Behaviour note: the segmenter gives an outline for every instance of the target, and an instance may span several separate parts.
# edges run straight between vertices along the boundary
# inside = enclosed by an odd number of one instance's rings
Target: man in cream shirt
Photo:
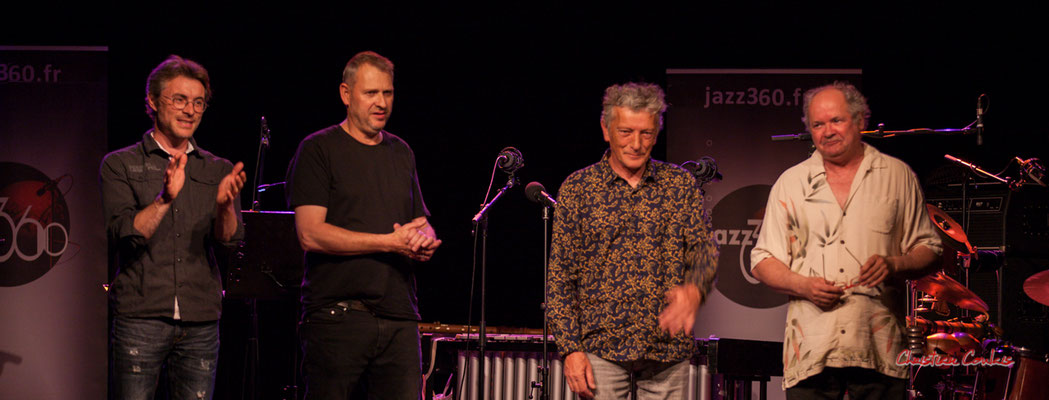
[[[913,279],[930,272],[942,248],[929,218],[917,179],[907,165],[860,141],[860,132],[870,116],[865,97],[851,84],[839,82],[807,91],[804,98],[804,121],[817,150],[811,157],[784,172],[772,188],[758,241],[751,254],[752,274],[776,291],[790,295],[784,341],[784,387],[788,399],[839,398],[847,391],[850,399],[905,399],[907,366],[896,364],[896,358],[903,349],[903,279]]]

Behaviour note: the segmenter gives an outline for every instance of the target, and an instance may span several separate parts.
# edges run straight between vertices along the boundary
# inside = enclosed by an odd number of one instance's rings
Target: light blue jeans
[[[123,400],[153,400],[161,369],[166,366],[170,384],[171,400],[211,400],[214,391],[219,345],[218,321],[198,322],[184,322],[161,318],[133,318],[117,316],[113,318],[110,336],[110,388],[111,398]]]
[[[615,362],[606,360],[590,353],[585,353],[594,371],[595,384],[597,388],[594,392],[596,400],[617,400],[629,398],[631,376],[633,376],[637,390],[638,400],[660,400],[683,399],[687,389],[689,360],[678,362],[662,362],[647,360],[643,360],[628,362]]]

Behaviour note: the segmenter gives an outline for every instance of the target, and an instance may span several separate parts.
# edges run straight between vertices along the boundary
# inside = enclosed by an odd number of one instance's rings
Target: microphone
[[[509,174],[512,174],[519,169],[524,166],[524,162],[523,157],[520,151],[513,147],[507,147],[501,150],[496,161],[500,169]]]
[[[1047,186],[1045,182],[1045,167],[1043,166],[1038,158],[1032,158],[1025,160],[1016,157],[1016,159],[1019,163],[1024,174],[1023,180],[1033,182],[1041,186]]]
[[[36,196],[42,196],[49,191],[56,190],[60,181],[70,176],[67,174],[58,177],[52,180],[46,181],[44,185],[36,191]]]
[[[976,108],[977,122],[976,120],[977,128],[977,144],[978,146],[983,144],[982,133],[984,129],[983,118],[984,111],[983,102],[984,97],[986,97],[986,94],[982,94],[978,97],[977,110]]]
[[[530,200],[548,207],[557,207],[557,202],[545,191],[545,187],[541,183],[533,181],[526,185],[525,190],[526,197]]]
[[[43,196],[47,191],[52,190],[56,187],[58,183],[58,179],[50,180],[45,183],[41,188],[36,191],[36,196]]]
[[[267,120],[266,120],[265,116],[262,116],[261,119],[260,129],[261,143],[264,146],[268,147],[270,143],[269,143],[271,136],[271,132],[268,126]]]
[[[709,182],[715,180],[719,181],[723,179],[722,174],[718,170],[717,164],[715,160],[709,156],[705,156],[696,161],[687,161],[680,166],[690,172],[691,172],[699,183],[701,185]]]

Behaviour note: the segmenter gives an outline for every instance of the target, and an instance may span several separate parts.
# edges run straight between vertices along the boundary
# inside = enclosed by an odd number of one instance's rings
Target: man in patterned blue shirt
[[[656,85],[629,83],[606,88],[601,121],[604,138],[611,146],[599,162],[570,175],[560,187],[555,218],[550,265],[551,279],[550,306],[551,326],[564,361],[565,377],[572,391],[585,398],[624,399],[634,389],[639,389],[643,398],[683,398],[689,359],[694,351],[693,327],[696,314],[714,280],[717,252],[699,190],[692,175],[676,165],[650,159],[666,107],[663,90]]]

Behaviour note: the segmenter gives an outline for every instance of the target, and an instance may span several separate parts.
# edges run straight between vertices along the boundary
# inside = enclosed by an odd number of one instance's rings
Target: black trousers
[[[421,360],[418,321],[389,319],[375,316],[368,312],[339,306],[314,311],[305,316],[300,327],[300,335],[304,356],[303,365],[306,387],[306,399],[344,400],[352,398],[411,400],[419,399],[421,394]]]
[[[810,377],[787,389],[785,397],[789,400],[832,399],[838,400],[843,399],[847,390],[850,400],[871,399],[869,400],[895,399],[902,400],[906,398],[907,379],[893,378],[870,369],[854,367],[842,368],[828,368],[818,374]]]

